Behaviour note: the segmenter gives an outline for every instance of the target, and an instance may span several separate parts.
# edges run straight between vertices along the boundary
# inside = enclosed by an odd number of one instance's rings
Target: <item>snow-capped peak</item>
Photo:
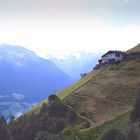
[[[18,46],[10,45],[6,44],[2,44],[1,46],[0,44],[0,60],[4,60],[6,61],[13,62],[17,65],[20,66],[27,61],[33,61],[37,60],[37,58],[38,56],[33,52],[22,47]]]

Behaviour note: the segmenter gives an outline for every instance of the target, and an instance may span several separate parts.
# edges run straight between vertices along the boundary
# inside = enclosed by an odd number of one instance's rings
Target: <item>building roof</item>
[[[113,54],[111,53],[120,54],[124,54],[124,52],[120,51],[115,51],[111,50],[109,51],[102,56],[103,57],[104,57],[108,54]]]

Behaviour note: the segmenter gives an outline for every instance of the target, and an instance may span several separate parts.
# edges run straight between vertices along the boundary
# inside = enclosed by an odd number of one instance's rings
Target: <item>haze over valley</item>
[[[0,45],[0,105],[1,111],[0,109],[0,114],[6,116],[6,117],[10,115],[17,115],[20,113],[27,111],[28,108],[37,103],[43,100],[49,96],[51,94],[57,92],[57,91],[62,89],[71,84],[74,80],[68,75],[58,68],[54,63],[49,60],[40,57],[35,54],[35,53],[24,48],[19,46],[15,46],[3,44],[4,45]]]
[[[0,0],[0,140],[140,140],[140,14],[140,0]]]

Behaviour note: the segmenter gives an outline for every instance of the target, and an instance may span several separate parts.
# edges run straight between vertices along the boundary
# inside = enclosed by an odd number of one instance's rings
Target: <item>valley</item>
[[[36,105],[28,111],[18,118],[16,118],[9,123],[9,128],[15,140],[31,140],[29,139],[36,140],[98,140],[102,140],[103,137],[107,137],[109,134],[107,133],[114,133],[121,136],[124,140],[131,131],[128,130],[132,127],[134,122],[129,127],[129,124],[132,120],[130,116],[132,116],[133,110],[137,96],[140,84],[140,61],[139,57],[129,60],[125,60],[119,63],[109,63],[93,70],[85,75],[79,80],[75,82],[69,86],[55,93],[55,95],[50,95],[48,98]],[[139,45],[135,47],[138,49],[133,48],[132,51],[139,52],[140,48]],[[18,128],[19,132],[18,136],[16,132]],[[127,53],[131,53],[130,49]]]

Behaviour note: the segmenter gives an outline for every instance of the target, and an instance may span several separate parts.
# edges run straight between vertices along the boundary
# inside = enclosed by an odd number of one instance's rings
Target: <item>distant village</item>
[[[95,68],[96,69],[102,66],[104,66],[110,64],[118,63],[122,61],[128,61],[133,60],[139,58],[140,58],[140,52],[135,52],[127,54],[127,53],[121,51],[115,50],[117,51],[110,51],[112,50],[109,51],[103,55],[99,61],[99,64],[96,65]]]

